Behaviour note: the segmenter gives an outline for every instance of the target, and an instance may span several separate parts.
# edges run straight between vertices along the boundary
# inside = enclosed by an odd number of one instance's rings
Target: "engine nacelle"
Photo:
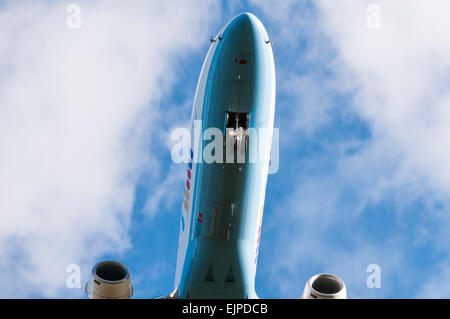
[[[87,294],[89,299],[128,299],[132,297],[133,293],[133,289],[131,281],[131,274],[128,268],[121,263],[114,261],[103,261],[95,265],[92,270],[90,279],[88,283],[86,283],[85,291]]]
[[[344,283],[341,279],[336,276],[329,274],[317,274],[310,278],[306,284],[303,294],[301,298],[304,299],[347,299],[346,287]]]

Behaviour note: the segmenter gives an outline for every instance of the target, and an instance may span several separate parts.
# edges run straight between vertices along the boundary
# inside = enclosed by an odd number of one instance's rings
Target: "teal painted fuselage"
[[[175,284],[179,298],[256,298],[255,287],[255,276],[272,136],[275,106],[275,73],[271,43],[261,22],[251,14],[244,13],[235,17],[214,37],[202,69],[197,88],[192,116],[191,161],[188,165],[180,228],[180,234]],[[204,139],[204,133],[211,128],[217,128],[223,133],[222,150],[215,149],[214,155],[223,153],[223,160],[210,163],[205,161],[207,145],[213,141]],[[233,163],[226,160],[226,152],[234,149]],[[237,162],[239,151],[244,157],[244,162]],[[240,141],[236,136],[244,137]],[[196,129],[199,134],[193,134]]]

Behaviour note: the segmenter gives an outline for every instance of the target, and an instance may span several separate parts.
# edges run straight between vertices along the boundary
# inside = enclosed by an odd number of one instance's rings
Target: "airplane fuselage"
[[[192,114],[190,161],[187,166],[185,191],[181,220],[175,284],[179,298],[255,298],[255,276],[270,154],[275,106],[275,73],[271,43],[261,22],[253,15],[244,13],[235,17],[214,37],[203,65],[197,87]],[[204,156],[208,143],[203,137],[208,128],[219,128],[223,133],[223,161],[208,163]],[[251,160],[251,151],[256,146],[257,162]],[[224,158],[234,149],[233,162]],[[238,159],[239,153],[244,154],[244,162]],[[257,137],[241,133],[255,132]]]

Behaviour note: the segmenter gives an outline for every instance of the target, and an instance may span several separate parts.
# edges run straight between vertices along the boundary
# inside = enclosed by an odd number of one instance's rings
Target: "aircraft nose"
[[[241,13],[232,20],[229,26],[229,33],[225,36],[235,40],[239,42],[240,46],[249,46],[259,35],[260,23],[257,17],[250,13]]]
[[[257,19],[253,14],[249,13],[242,13],[240,14],[234,18],[233,23],[233,30],[234,28],[236,32],[243,32],[247,33],[256,29]]]

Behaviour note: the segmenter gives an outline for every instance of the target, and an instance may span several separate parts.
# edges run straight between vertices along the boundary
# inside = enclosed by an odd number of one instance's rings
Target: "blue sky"
[[[335,273],[346,282],[349,298],[391,298],[450,297],[449,238],[450,171],[449,167],[450,101],[450,43],[446,31],[445,3],[423,4],[419,2],[359,1],[282,1],[275,6],[269,1],[191,1],[169,4],[137,1],[135,6],[103,1],[80,1],[82,28],[74,30],[65,27],[65,1],[0,2],[0,155],[0,210],[0,265],[1,297],[83,297],[83,290],[65,288],[66,268],[70,263],[80,264],[84,283],[94,262],[111,258],[126,263],[132,271],[136,297],[143,298],[170,293],[173,288],[185,166],[171,162],[169,136],[173,128],[188,126],[198,76],[212,36],[232,17],[242,11],[252,12],[263,22],[272,40],[277,78],[275,126],[280,128],[279,172],[269,175],[256,281],[257,294],[264,298],[299,298],[307,279],[319,272]],[[381,288],[367,288],[368,265],[377,263],[381,270]]]

